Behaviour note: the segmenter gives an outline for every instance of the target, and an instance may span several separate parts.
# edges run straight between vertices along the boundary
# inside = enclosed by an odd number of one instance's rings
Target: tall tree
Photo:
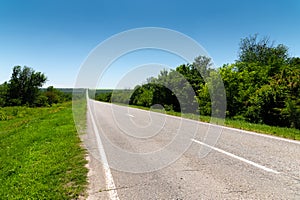
[[[255,63],[264,68],[267,68],[267,72],[269,76],[273,76],[280,71],[280,67],[286,63],[288,59],[288,48],[281,44],[274,46],[274,42],[270,42],[269,37],[264,37],[259,39],[257,34],[253,35],[255,36],[250,36],[241,40],[239,49],[238,62],[245,63]],[[240,70],[245,70],[251,71],[254,69],[248,69],[249,65],[240,65]]]
[[[15,106],[16,105],[26,105],[33,106],[39,94],[39,87],[41,87],[45,83],[47,79],[45,75],[44,74],[40,72],[36,72],[31,68],[24,66],[22,69],[20,66],[16,66],[13,68],[13,72],[10,80],[8,84],[8,101],[9,105]]]

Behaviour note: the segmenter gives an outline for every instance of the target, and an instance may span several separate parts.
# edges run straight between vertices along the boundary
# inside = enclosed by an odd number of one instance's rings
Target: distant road
[[[190,120],[184,120],[180,118],[146,111],[89,100],[88,131],[85,142],[93,154],[93,163],[97,159],[104,161],[104,165],[98,163],[93,166],[96,173],[93,180],[95,181],[93,194],[88,198],[93,199],[185,199],[264,199],[300,199],[300,142],[228,128],[224,128],[220,137],[214,147],[204,142],[205,135],[209,126],[208,124]],[[186,136],[192,144],[176,161],[157,171],[145,173],[136,173],[124,172],[119,169],[136,170],[135,165],[148,170],[152,165],[163,164],[164,160],[175,155],[179,155],[180,144],[176,144],[178,148],[170,147],[160,159],[153,158],[153,164],[150,158],[143,159],[133,164],[130,159],[116,152],[109,144],[113,144],[120,149],[124,149],[129,152],[144,153],[162,149],[172,141],[178,131],[184,131]],[[199,157],[199,151],[202,147],[211,150],[209,154],[203,158]],[[198,127],[196,134],[192,133],[194,127]]]

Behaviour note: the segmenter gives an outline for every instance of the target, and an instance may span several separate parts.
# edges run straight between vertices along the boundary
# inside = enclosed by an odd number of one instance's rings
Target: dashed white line
[[[126,115],[130,117],[134,118],[135,116],[128,113]]]
[[[98,150],[100,154],[103,165],[103,167],[105,175],[106,185],[108,192],[109,198],[112,200],[119,200],[118,194],[116,188],[108,163],[104,148],[98,131],[93,115],[92,115],[89,103],[89,98],[87,98],[87,103],[88,111],[90,114],[91,119],[93,127],[94,132],[96,137],[96,139],[98,146]]]
[[[207,147],[224,154],[228,156],[232,157],[246,163],[258,168],[266,171],[269,172],[277,174],[281,173],[277,171],[266,167],[249,160],[246,159],[233,154],[225,151],[223,150],[209,145],[194,139],[190,139],[194,142],[202,145]]]
[[[277,174],[281,173],[277,171],[251,161],[233,154],[225,151],[221,149],[211,146],[207,144],[194,139],[190,139],[194,142],[202,145],[212,149],[219,152],[236,159],[246,163],[263,170],[269,172]],[[220,126],[222,128],[231,130],[243,132],[248,134],[260,136],[268,138],[273,139],[279,140],[292,143],[299,144],[299,141],[290,140],[283,138],[276,137],[268,135],[261,134],[253,132],[247,131],[242,130],[228,127]],[[220,125],[215,125],[203,122],[196,121],[175,116],[165,115],[166,116],[173,118],[181,119],[184,120],[193,121],[197,123],[205,124],[213,126],[218,126]],[[132,115],[127,113],[126,115],[130,116],[131,117],[135,117]],[[136,109],[134,108],[129,108],[132,109]],[[155,113],[158,114],[162,114],[160,113]],[[145,110],[140,110],[143,111]]]
[[[128,107],[128,109],[138,110],[144,112],[153,112],[154,114],[167,116],[171,118],[179,119],[180,120],[191,121],[197,123],[206,125],[210,126],[214,126],[224,128],[222,129],[231,130],[235,132],[233,133],[243,133],[256,136],[263,137],[280,141],[291,143],[295,144],[300,145],[300,141],[288,139],[270,135],[259,133],[254,132],[252,131],[248,131],[240,129],[234,128],[218,125],[213,124],[205,122],[195,120],[179,117],[181,116],[174,116],[156,112],[151,111],[147,110],[148,111],[144,110],[141,109]],[[110,103],[106,103],[98,101],[93,101],[100,104],[108,104],[113,105]],[[122,106],[114,104],[114,106],[118,106],[123,107],[125,106]]]

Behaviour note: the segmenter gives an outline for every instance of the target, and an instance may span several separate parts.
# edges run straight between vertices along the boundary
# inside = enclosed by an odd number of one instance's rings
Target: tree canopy
[[[203,115],[211,115],[212,107],[222,102],[211,101],[213,95],[222,95],[218,91],[218,76],[221,76],[226,90],[227,106],[226,113],[227,117],[240,119],[256,123],[263,123],[271,125],[300,128],[300,58],[296,57],[290,57],[286,46],[281,44],[275,46],[267,37],[259,38],[257,34],[241,39],[239,50],[238,58],[235,63],[223,65],[221,68],[212,68],[211,59],[203,56],[196,57],[193,63],[183,64],[170,71],[164,70],[156,77],[147,78],[147,83],[136,87],[130,96],[125,96],[128,100],[122,102],[128,102],[131,104],[149,107],[155,104],[161,104],[167,109],[178,111],[194,113],[199,112]],[[193,93],[188,89],[192,87]]]
[[[33,106],[39,94],[39,87],[43,87],[41,86],[46,82],[47,78],[44,74],[40,72],[36,72],[31,68],[24,66],[23,68],[19,66],[14,66],[13,71],[11,78],[8,83],[7,103],[12,106],[21,105],[26,105]]]

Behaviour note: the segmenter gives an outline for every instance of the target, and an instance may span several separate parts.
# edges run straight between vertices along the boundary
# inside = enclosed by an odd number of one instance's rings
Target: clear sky
[[[73,87],[81,65],[91,50],[104,40],[115,34],[132,28],[149,27],[160,27],[172,29],[183,33],[194,39],[205,48],[212,58],[217,66],[234,62],[237,56],[240,39],[257,33],[261,36],[268,36],[278,44],[285,44],[289,49],[291,56],[300,56],[300,1],[296,0],[214,0],[198,1],[186,0],[182,1],[142,0],[129,1],[123,0],[39,0],[0,0],[0,83],[9,80],[13,66],[18,65],[31,67],[46,74],[48,81],[45,86],[53,85],[55,87]],[[107,75],[107,79],[103,79],[100,87],[111,88],[116,84],[122,75],[121,71],[116,68],[114,72]],[[167,55],[163,55],[158,59],[153,59],[153,63],[162,62],[170,66],[180,64],[180,60]],[[133,60],[124,59],[123,66],[133,64]],[[156,54],[153,58],[157,58]]]

